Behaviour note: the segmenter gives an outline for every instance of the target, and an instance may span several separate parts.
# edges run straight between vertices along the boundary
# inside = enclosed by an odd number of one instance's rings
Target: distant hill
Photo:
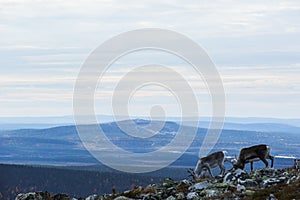
[[[225,122],[223,128],[227,130],[234,130],[247,131],[266,132],[272,132],[291,133],[300,134],[300,127],[298,127],[281,123],[237,123]],[[204,128],[208,128],[210,123],[211,122],[205,121],[203,121],[199,123],[199,127]],[[190,124],[194,124],[194,122],[190,122]],[[186,122],[186,124],[189,124],[189,122]]]
[[[5,130],[28,129],[40,129],[53,127],[58,126],[70,125],[74,125],[74,117],[70,115],[65,116],[39,117],[0,117],[0,130]],[[243,128],[245,125],[249,125],[246,130],[252,130],[258,129],[256,125],[261,126],[264,130],[266,126],[269,128],[276,126],[282,129],[287,128],[292,129],[300,127],[300,119],[290,119],[270,118],[248,117],[225,117],[225,129],[233,129],[244,130],[246,129],[239,129],[240,127]],[[199,121],[201,127],[206,128],[211,120],[209,117],[203,117],[197,118],[192,117],[183,119],[185,122],[194,121]],[[96,115],[97,119],[100,124],[105,123],[112,122],[116,119],[112,116],[108,115]],[[176,117],[170,117],[166,119],[155,118],[154,120],[165,120],[169,121],[180,122],[182,118]],[[124,116],[119,116],[118,119],[125,120],[129,118]],[[140,118],[148,120],[150,118],[141,116],[139,117],[131,117],[134,118]]]
[[[47,165],[89,165],[100,164],[83,146],[79,137],[75,126],[63,126],[45,129],[27,129],[7,131],[0,131],[0,163],[42,164]],[[272,149],[271,152],[274,155],[292,155],[300,158],[300,134],[291,133],[283,131],[265,131],[223,130],[213,151],[224,150],[228,151],[229,155],[238,154],[240,149],[244,147],[260,143],[265,143],[270,145]],[[169,143],[174,138],[174,134],[178,130],[179,126],[176,122],[166,122],[160,133],[150,138],[142,139],[128,135],[121,130],[115,122],[105,123],[100,125],[109,139],[116,145],[128,151],[137,153],[153,151]],[[196,137],[186,152],[176,161],[171,165],[178,167],[187,167],[194,166],[198,156],[198,152],[206,133],[207,129],[203,128],[198,128]],[[137,126],[141,127],[150,122],[146,120],[136,120]],[[127,121],[123,121],[126,126]]]

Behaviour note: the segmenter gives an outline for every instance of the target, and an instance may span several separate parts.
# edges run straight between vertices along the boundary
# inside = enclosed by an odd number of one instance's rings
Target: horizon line
[[[70,114],[67,114],[63,115],[19,115],[11,116],[13,115],[5,116],[0,116],[0,118],[57,118],[70,117],[74,117],[74,115]],[[300,121],[300,116],[298,117],[284,117],[286,116],[281,117],[275,116],[277,117],[267,116],[225,116],[224,119],[229,118],[251,118],[270,119],[286,119],[284,120],[293,119],[299,119]],[[142,118],[151,118],[151,116],[146,116],[142,115],[138,116],[126,116],[118,115],[118,117],[122,117],[130,119],[135,118],[133,119]],[[189,116],[184,118],[200,118],[198,119],[205,118],[213,118],[210,116]],[[114,115],[104,114],[96,114],[96,116],[114,117]],[[181,116],[167,116],[166,119],[171,118],[181,118]],[[154,119],[159,118],[164,118],[162,117],[154,117]],[[215,117],[218,118],[220,117]]]

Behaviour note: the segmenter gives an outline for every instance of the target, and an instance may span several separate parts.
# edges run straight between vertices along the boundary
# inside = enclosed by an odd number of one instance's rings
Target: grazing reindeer
[[[219,166],[220,170],[221,170],[220,174],[224,175],[226,169],[223,163],[224,163],[226,151],[220,151],[211,154],[205,157],[203,157],[198,161],[196,166],[194,170],[191,170],[191,168],[188,172],[191,174],[188,176],[192,176],[194,179],[199,177],[201,173],[204,169],[208,170],[209,173],[212,178],[213,176],[211,170],[211,168],[215,168],[215,167]]]
[[[271,167],[273,167],[274,159],[274,157],[270,155],[270,146],[263,144],[259,144],[261,145],[257,145],[246,148],[241,149],[237,162],[234,166],[233,169],[238,169],[236,168],[244,169],[245,165],[245,164],[250,162],[251,166],[251,171],[253,171],[253,162],[259,161],[259,160],[263,161],[266,167],[268,167],[268,161],[265,159],[270,159],[271,161]]]

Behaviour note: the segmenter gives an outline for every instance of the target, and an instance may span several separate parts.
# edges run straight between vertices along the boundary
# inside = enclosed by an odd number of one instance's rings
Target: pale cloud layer
[[[216,64],[224,84],[227,101],[226,111],[228,116],[252,116],[293,117],[300,118],[300,48],[300,1],[234,1],[228,0],[208,1],[157,1],[113,1],[109,0],[97,1],[0,1],[0,116],[55,115],[72,114],[72,100],[75,81],[81,66],[89,54],[99,45],[106,40],[120,33],[140,28],[165,28],[179,32],[198,42],[207,52]],[[96,91],[97,109],[104,114],[110,114],[112,108],[100,106],[109,104],[115,85],[129,67],[152,63],[157,63],[169,66],[184,76],[193,88],[198,98],[203,115],[208,115],[210,111],[209,94],[202,80],[191,71],[185,69],[189,67],[177,58],[162,54],[158,55],[154,54],[148,55],[131,55],[124,59],[119,60],[103,80],[105,85]],[[154,99],[161,99],[155,103],[165,105],[166,101],[172,102],[166,110],[178,110],[176,103],[169,94],[161,90],[146,88],[136,94],[134,105],[141,114],[149,113],[149,105],[153,104]]]

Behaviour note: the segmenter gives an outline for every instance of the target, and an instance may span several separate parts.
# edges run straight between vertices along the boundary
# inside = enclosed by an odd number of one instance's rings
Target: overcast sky
[[[111,0],[97,1],[28,1],[18,0],[12,1],[0,0],[0,116],[46,116],[69,115],[73,113],[72,102],[74,84],[81,66],[91,51],[106,40],[118,34],[135,29],[146,28],[164,28],[178,32],[187,36],[195,41],[205,49],[215,64],[223,80],[226,96],[226,116],[300,118],[300,1],[232,1],[228,0],[210,1],[178,1],[174,0],[164,1],[160,0],[142,1],[115,1]],[[132,115],[147,115],[155,99],[155,104],[165,105],[169,115],[177,115],[176,100],[159,88],[151,87],[137,91],[130,106]],[[178,59],[165,54],[145,53],[128,56],[115,65],[115,69],[106,78],[106,84],[110,86],[117,82],[116,74],[120,75],[121,69],[127,69],[131,66],[147,64],[154,59],[158,59],[157,63],[167,64],[180,70],[181,63]],[[107,87],[97,92],[96,107],[98,114],[111,114],[110,102],[109,98],[114,87]],[[202,115],[210,115],[209,95],[204,93],[202,81],[193,81],[192,86],[197,94]],[[181,72],[189,79],[193,79],[190,73]]]

